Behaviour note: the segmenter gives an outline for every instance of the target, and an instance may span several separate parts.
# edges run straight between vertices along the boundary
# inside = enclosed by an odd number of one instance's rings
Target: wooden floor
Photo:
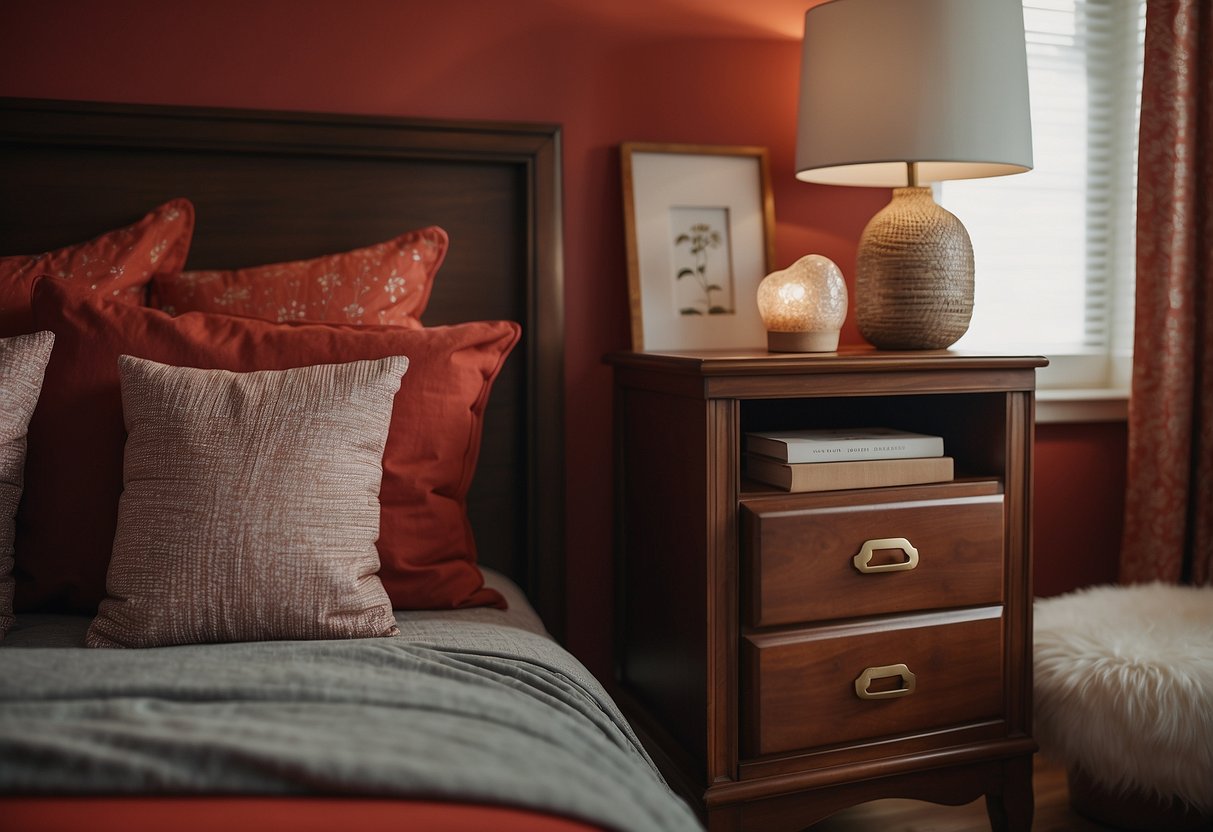
[[[849,809],[811,827],[812,832],[983,832],[990,829],[983,799],[964,806],[946,806],[910,800],[880,800]],[[1112,828],[1082,818],[1070,809],[1064,768],[1052,765],[1038,754],[1035,759],[1034,776],[1035,809],[1033,832],[1106,832]]]

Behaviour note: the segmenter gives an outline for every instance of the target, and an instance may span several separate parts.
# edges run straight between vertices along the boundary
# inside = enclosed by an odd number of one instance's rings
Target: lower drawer
[[[747,758],[929,730],[1002,716],[1004,696],[1002,607],[981,608],[872,620],[786,632],[745,635],[742,640],[742,754]]]

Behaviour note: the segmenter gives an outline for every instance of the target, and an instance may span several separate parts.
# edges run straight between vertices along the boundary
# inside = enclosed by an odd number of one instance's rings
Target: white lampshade
[[[1022,0],[833,0],[806,11],[797,138],[796,177],[820,184],[894,187],[893,201],[870,221],[861,238],[856,261],[855,312],[861,334],[876,346],[887,349],[940,349],[954,343],[968,329],[974,298],[974,259],[969,235],[957,218],[933,202],[927,182],[1006,175],[1030,170],[1033,165]]]
[[[1003,175],[1027,171],[1033,166],[1022,0],[833,0],[806,11],[797,135],[796,176],[805,181],[827,184],[895,187],[908,185],[906,162],[917,162],[919,182]]]

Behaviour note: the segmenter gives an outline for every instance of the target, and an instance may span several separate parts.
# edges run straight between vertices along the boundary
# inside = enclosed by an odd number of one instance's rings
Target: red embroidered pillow
[[[448,252],[447,232],[437,227],[427,227],[384,242],[347,252],[312,259],[225,271],[195,271],[155,276],[152,286],[152,305],[174,315],[192,311],[240,315],[281,322],[300,321],[377,324],[416,324],[429,300],[434,276]]]
[[[103,597],[122,481],[124,431],[118,377],[117,356],[124,354],[172,365],[236,371],[271,370],[403,355],[411,361],[396,398],[383,463],[379,549],[382,582],[396,608],[445,608],[505,604],[499,593],[484,587],[464,506],[478,456],[484,412],[491,386],[521,331],[513,322],[479,322],[432,328],[327,324],[279,324],[252,318],[191,313],[174,318],[157,310],[100,300],[59,281],[44,279],[35,284],[33,310],[39,326],[56,333],[56,346],[48,366],[40,400],[29,427],[25,495],[16,520],[16,610],[54,609],[93,613]]]
[[[181,272],[186,260],[194,226],[193,205],[187,199],[175,199],[156,208],[132,225],[103,234],[90,241],[38,255],[0,257],[0,336],[30,332],[30,292],[36,278],[45,274],[64,279],[108,297],[143,306],[147,284],[157,275]]]

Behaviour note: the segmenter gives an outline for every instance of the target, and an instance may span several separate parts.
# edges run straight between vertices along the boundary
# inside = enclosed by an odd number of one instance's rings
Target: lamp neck
[[[918,187],[918,162],[907,162],[907,187]]]

